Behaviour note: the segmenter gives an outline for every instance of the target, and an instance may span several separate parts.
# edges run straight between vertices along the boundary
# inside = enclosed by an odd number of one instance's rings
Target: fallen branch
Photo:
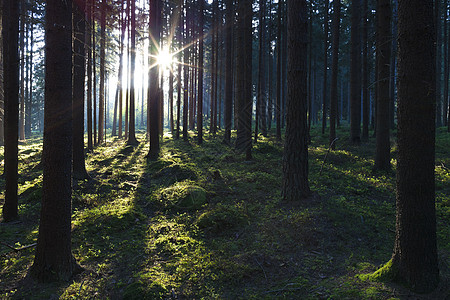
[[[450,173],[450,169],[446,167],[444,163],[442,161],[440,165],[441,167],[442,168],[448,172]]]
[[[19,251],[34,247],[35,245],[36,247],[37,243],[34,243],[29,245],[23,246],[19,248],[16,248],[7,244],[3,242],[0,242],[0,244],[1,244],[13,250],[2,254],[2,256],[4,256],[12,252],[19,252]]]
[[[327,153],[325,155],[319,174],[320,175],[321,175],[323,168],[329,153],[330,153],[331,149],[334,144],[338,139],[337,137],[330,143]]]

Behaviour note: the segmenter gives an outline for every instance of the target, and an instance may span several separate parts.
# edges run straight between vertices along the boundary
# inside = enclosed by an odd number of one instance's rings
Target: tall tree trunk
[[[21,64],[20,75],[20,108],[19,131],[19,140],[24,141],[25,139],[25,42],[24,44],[25,38],[25,22],[26,24],[25,17],[26,11],[25,0],[20,0],[20,46],[21,56],[20,60]]]
[[[392,35],[391,42],[392,40],[391,46],[392,50],[391,51],[390,76],[390,106],[389,117],[390,129],[393,130],[395,129],[395,101],[396,71],[396,67],[397,45],[397,24],[398,20],[397,15],[397,1],[393,1],[392,4],[393,13],[392,20]]]
[[[2,46],[3,54],[3,69],[4,75],[3,79],[4,89],[4,163],[5,189],[5,200],[2,211],[4,221],[8,222],[18,218],[18,149],[19,99],[19,68],[20,68],[18,47],[19,37],[19,3],[16,1],[4,1],[2,11],[2,32],[3,42]]]
[[[338,102],[338,62],[339,54],[340,22],[340,0],[334,0],[333,6],[334,6],[333,18],[332,49],[332,72],[331,76],[330,105],[330,132],[329,141],[330,145],[333,150],[335,149],[336,141],[336,131],[335,129],[336,125]]]
[[[123,66],[123,50],[124,46],[125,28],[125,19],[123,15],[124,6],[124,2],[122,2],[121,5],[120,19],[121,31],[121,35],[119,47],[119,59],[118,78],[116,91],[116,95],[114,111],[114,115],[112,131],[112,137],[117,135],[116,129],[117,121],[117,106],[119,106],[119,139],[122,135],[122,125],[121,127],[122,119],[122,103],[121,99],[122,95],[122,88]]]
[[[186,142],[188,138],[188,118],[189,96],[189,66],[188,68],[189,62],[189,50],[186,46],[183,52],[183,58],[184,66],[183,70],[184,74],[184,82],[183,105],[183,138]],[[188,11],[187,1],[185,5],[186,16],[184,22],[184,44],[187,44],[189,42],[188,37],[188,32],[189,22],[188,24],[189,19],[187,9]]]
[[[160,148],[159,139],[159,119],[160,101],[159,82],[158,78],[159,72],[159,67],[155,58],[158,54],[158,50],[160,46],[161,18],[161,0],[151,0],[150,5],[150,12],[149,33],[153,38],[150,43],[150,53],[151,61],[150,65],[156,65],[150,69],[149,78],[149,97],[150,105],[148,108],[150,115],[149,125],[150,129],[150,147],[148,155],[148,158],[152,160],[156,159],[159,155]]]
[[[288,74],[287,78],[288,82],[287,99],[287,123],[283,159],[283,169],[282,196],[285,201],[294,201],[306,198],[311,194],[308,181],[308,151],[307,147],[308,131],[306,120],[307,108],[307,29],[307,6],[305,0],[288,0],[288,37]]]
[[[203,60],[204,62],[203,54],[204,48],[203,50],[204,45],[203,38],[203,29],[204,23],[203,25],[204,11],[203,13],[204,7],[204,0],[199,0],[199,16],[198,20],[199,24],[199,30],[198,34],[199,40],[199,45],[198,56],[199,54],[198,63],[198,88],[197,117],[198,144],[202,144],[203,140]]]
[[[363,107],[362,116],[362,134],[361,139],[364,141],[368,141],[369,137],[369,112],[370,108],[369,93],[369,81],[368,58],[368,50],[369,46],[368,41],[368,0],[363,0],[363,21],[362,45],[362,103]]]
[[[86,50],[88,54],[87,59],[87,128],[88,146],[88,150],[91,151],[93,150],[93,135],[92,130],[93,126],[92,121],[92,95],[93,91],[92,86],[92,50],[93,46],[91,42],[92,29],[94,21],[93,20],[93,16],[91,15],[93,8],[93,0],[87,0],[87,9],[89,17],[87,18],[86,23],[87,30],[86,31]]]
[[[85,14],[84,16],[85,7],[81,7],[77,4],[73,2],[73,18],[72,22],[73,30],[73,73],[72,77],[73,83],[73,102],[72,106],[73,126],[73,135],[72,139],[73,147],[73,161],[72,165],[73,169],[73,178],[81,180],[89,178],[85,167],[84,144],[84,104],[85,82],[85,51],[84,47],[85,39]]]
[[[98,130],[98,143],[101,144],[104,142],[104,123],[105,117],[104,119],[105,105],[105,75],[106,63],[105,59],[106,37],[106,9],[107,7],[106,0],[102,0],[101,9],[101,15],[100,19],[101,23],[101,29],[100,27],[101,32],[100,43],[100,71],[99,94],[99,107]]]
[[[130,6],[131,11],[130,15],[131,19],[131,48],[130,81],[130,104],[129,127],[128,139],[127,143],[129,145],[137,145],[138,142],[135,136],[135,93],[136,95],[135,86],[135,76],[136,54],[136,14],[135,1],[131,1],[131,8]]]
[[[436,74],[435,39],[435,31],[433,21],[433,0],[400,0],[398,8],[399,21],[398,26],[399,53],[398,70],[398,132],[396,236],[392,261],[392,270],[394,279],[405,284],[415,291],[421,293],[432,291],[438,284],[439,278],[438,259],[436,241],[435,191],[435,123],[436,112],[435,101]]]
[[[30,273],[40,281],[50,281],[69,280],[79,269],[71,252],[71,233],[72,157],[72,23],[72,3],[58,0],[46,0],[46,20],[45,27],[46,31],[45,80],[44,138],[42,158],[43,164],[43,179],[41,213],[38,238],[34,262]],[[57,23],[61,26],[53,26]]]
[[[350,95],[351,103],[350,107],[351,115],[350,119],[351,143],[359,144],[361,140],[361,70],[361,60],[360,56],[361,52],[361,45],[359,29],[361,17],[360,19],[361,0],[356,0],[351,3],[352,8],[351,23],[351,52],[350,81],[351,88]]]
[[[449,25],[448,18],[448,0],[445,0],[444,3],[445,12],[444,13],[444,27],[443,25],[444,33],[444,87],[443,110],[443,126],[448,126],[448,117],[449,93],[449,88],[448,90],[449,82],[449,55],[450,50],[448,38]]]
[[[377,5],[377,24],[377,37],[378,65],[378,97],[377,101],[376,144],[375,165],[374,168],[378,170],[388,170],[391,168],[390,161],[390,127],[389,120],[390,98],[390,90],[389,88],[390,78],[391,47],[390,42],[392,37],[391,30],[391,7],[390,0],[378,0]]]
[[[436,25],[435,23],[436,37],[436,124],[437,128],[442,126],[442,104],[441,85],[442,63],[441,53],[442,49],[441,26],[441,11],[440,7],[441,0],[434,0],[435,15],[435,19]]]
[[[328,67],[328,34],[329,30],[328,21],[328,14],[329,0],[325,0],[324,17],[324,57],[323,90],[322,89],[323,94],[322,117],[322,134],[325,134],[325,130],[327,125],[327,96],[328,98],[327,93],[328,83],[327,79]]]
[[[3,51],[3,23],[2,19],[3,15],[3,9],[1,4],[0,6],[0,146],[4,146],[4,98],[5,100],[4,94],[5,90],[4,81],[3,56],[4,58]]]
[[[26,78],[27,82],[27,94],[25,106],[25,137],[28,138],[31,136],[32,118],[32,85],[33,81],[32,78],[32,74],[33,66],[32,68],[33,42],[33,24],[32,17],[33,13],[31,9],[28,17],[27,36],[27,48],[29,44],[29,47],[27,51],[27,74]]]
[[[277,85],[276,87],[277,91],[275,110],[276,122],[276,136],[277,140],[281,140],[281,102],[282,84],[281,80],[282,64],[281,53],[282,55],[282,43],[281,39],[282,35],[282,24],[281,20],[282,14],[282,7],[281,0],[279,0],[278,3],[277,31],[277,41],[276,45],[277,49],[277,81],[276,79]]]
[[[232,117],[233,88],[233,60],[232,56],[233,40],[233,27],[234,21],[233,4],[233,0],[226,0],[226,8],[225,45],[226,49],[225,84],[225,97],[224,120],[224,127],[225,131],[224,136],[224,143],[230,144]]]
[[[97,64],[96,43],[96,29],[95,18],[92,23],[92,28],[93,32],[92,37],[92,51],[93,55],[92,55],[93,77],[93,136],[94,146],[98,146],[97,133],[97,81],[96,68]],[[96,12],[95,5],[95,1],[93,0],[92,11],[93,9],[92,16],[94,17]]]

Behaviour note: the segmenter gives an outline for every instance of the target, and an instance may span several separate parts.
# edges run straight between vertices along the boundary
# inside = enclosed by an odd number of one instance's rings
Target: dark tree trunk
[[[396,76],[396,67],[397,45],[397,24],[398,20],[397,15],[397,1],[392,1],[392,10],[393,12],[391,24],[392,24],[391,50],[390,81],[390,102],[389,119],[390,129],[393,130],[395,129],[395,102],[396,96],[395,98]]]
[[[123,57],[124,40],[125,34],[125,19],[123,15],[124,6],[124,2],[122,2],[121,7],[120,17],[121,31],[121,35],[119,47],[119,59],[118,78],[116,91],[116,95],[114,111],[114,115],[112,133],[112,137],[117,135],[116,129],[117,123],[117,105],[119,112],[119,130],[118,128],[119,134],[118,133],[119,140],[122,136],[122,98],[123,94],[122,91]]]
[[[92,56],[93,88],[93,122],[92,126],[93,130],[93,138],[94,146],[97,146],[98,142],[97,137],[97,82],[96,67],[97,63],[96,44],[96,29],[95,18],[92,22]],[[95,1],[93,0],[92,11],[92,16],[94,17],[96,12],[95,11]]]
[[[204,2],[206,0],[199,0],[199,16],[198,21],[199,25],[199,30],[198,34],[199,38],[199,47],[198,56],[199,54],[198,63],[199,61],[198,68],[198,88],[197,117],[198,144],[202,144],[203,140],[203,61],[204,61],[203,57],[204,45],[203,38],[203,34]]]
[[[20,69],[18,48],[19,36],[19,5],[18,1],[3,1],[2,22],[3,51],[4,93],[4,164],[5,186],[5,202],[3,208],[3,218],[6,222],[14,220],[18,217],[18,130],[19,117],[18,113],[19,109],[19,67]]]
[[[276,45],[277,49],[277,73],[276,78],[277,76],[276,83],[277,81],[276,90],[277,95],[276,98],[275,110],[276,124],[276,136],[277,140],[281,140],[281,102],[282,84],[281,80],[282,64],[281,53],[282,55],[282,43],[281,39],[282,35],[282,24],[281,20],[282,14],[282,7],[281,0],[279,0],[278,3],[277,31],[277,41]]]
[[[100,54],[100,71],[99,94],[99,102],[98,133],[98,143],[101,144],[104,142],[104,123],[105,117],[104,119],[105,105],[105,77],[106,63],[105,59],[106,41],[106,9],[107,7],[106,0],[102,0],[101,9],[101,19],[100,17],[101,25]]]
[[[257,107],[257,121],[255,124],[255,143],[257,142],[258,128],[261,128],[261,132],[265,137],[267,134],[267,128],[266,105],[266,40],[266,27],[265,23],[266,5],[266,0],[260,0],[260,15],[259,38],[259,43],[258,82]]]
[[[251,137],[252,129],[252,82],[252,0],[239,0],[238,5],[237,28],[237,43],[236,56],[237,76],[236,80],[237,84],[236,89],[236,102],[238,110],[238,123],[237,130],[236,149],[246,153],[246,160],[251,160],[251,155],[252,141]]]
[[[32,58],[33,54],[33,23],[32,19],[34,11],[30,10],[30,15],[28,16],[27,33],[28,31],[27,38],[27,45],[29,45],[27,59],[27,70],[28,72],[26,80],[27,80],[27,93],[25,109],[25,137],[28,138],[31,136],[32,118],[32,84],[33,80],[32,75],[33,68],[32,64],[33,64]]]
[[[26,11],[25,0],[20,0],[20,52],[21,50],[20,60],[21,64],[20,65],[20,108],[19,129],[19,140],[24,141],[25,139],[25,48],[25,17]]]
[[[338,102],[338,60],[339,56],[340,20],[340,0],[334,0],[333,24],[332,43],[332,66],[330,100],[330,131],[329,142],[333,150],[335,149],[336,127],[337,112]]]
[[[84,47],[85,39],[85,24],[84,15],[85,7],[79,7],[77,3],[73,3],[73,18],[72,22],[73,30],[73,83],[73,164],[73,178],[81,180],[89,178],[85,167],[84,144],[84,104],[85,82],[85,51]]]
[[[436,89],[435,94],[436,92],[436,126],[441,128],[442,124],[442,104],[441,85],[442,63],[441,52],[442,46],[441,31],[441,11],[440,7],[441,0],[435,0],[434,2],[435,14],[436,45]]]
[[[39,230],[34,263],[30,270],[32,275],[40,281],[48,281],[69,280],[78,269],[71,252],[71,225],[72,143],[72,14],[72,1],[46,0],[46,19],[45,28],[46,32],[45,81],[44,137],[42,158],[43,166],[43,179],[41,212]],[[57,23],[61,26],[53,26]]]
[[[443,28],[444,32],[444,87],[443,110],[443,126],[447,126],[448,118],[447,119],[449,100],[448,84],[449,80],[449,52],[450,46],[449,48],[448,33],[448,0],[444,0],[444,10],[445,8],[444,17],[444,24]]]
[[[158,50],[160,46],[161,18],[161,0],[151,0],[150,5],[150,15],[149,30],[150,34],[153,38],[151,44],[151,49],[150,53],[151,57],[151,65],[156,65],[150,69],[149,78],[149,97],[150,105],[148,109],[150,113],[149,128],[150,126],[150,147],[148,155],[148,158],[154,160],[159,156],[160,147],[159,140],[159,126],[160,104],[159,77],[158,79],[159,71],[159,67],[155,58],[158,54]]]
[[[351,103],[350,107],[351,115],[350,119],[351,143],[359,144],[361,140],[361,56],[361,48],[360,33],[359,29],[361,20],[360,16],[361,4],[361,0],[356,0],[351,3],[352,8],[351,21],[351,55],[350,78],[351,89],[350,94]]]
[[[4,81],[3,58],[3,25],[2,16],[3,18],[3,9],[1,4],[0,6],[0,27],[1,25],[0,32],[0,146],[4,146],[4,93],[5,89],[4,85]]]
[[[189,96],[189,66],[188,68],[189,62],[189,50],[186,46],[183,52],[184,69],[183,67],[184,77],[184,82],[183,105],[183,140],[187,141],[188,137],[188,118]],[[188,40],[188,22],[187,5],[185,4],[186,15],[184,23],[184,44],[187,44]]]
[[[363,109],[362,116],[362,134],[361,139],[364,141],[368,141],[369,137],[369,111],[370,107],[369,94],[369,81],[368,58],[368,50],[369,46],[368,41],[368,0],[363,0],[363,21],[362,19],[363,24],[362,42],[362,100]],[[378,9],[376,13],[379,13]]]
[[[323,94],[322,99],[323,103],[322,108],[322,135],[323,133],[324,135],[327,124],[327,96],[327,91],[328,83],[327,79],[328,69],[328,34],[329,30],[328,21],[328,12],[329,0],[325,0],[324,17],[324,63],[323,86],[323,91],[322,89]]]
[[[226,51],[225,82],[225,97],[224,120],[224,127],[225,131],[224,136],[224,143],[230,144],[232,117],[233,88],[233,60],[232,55],[233,41],[232,37],[234,20],[233,5],[233,0],[226,0],[226,13],[225,40]]]
[[[135,136],[135,118],[136,120],[135,113],[135,93],[136,95],[135,86],[135,75],[136,53],[136,16],[135,1],[131,1],[131,5],[130,9],[131,9],[130,15],[131,21],[131,49],[130,80],[130,103],[129,126],[128,138],[127,145],[137,145],[138,142]]]
[[[93,150],[93,135],[92,130],[93,126],[92,121],[92,91],[93,93],[92,84],[92,64],[93,66],[92,57],[92,42],[91,44],[92,38],[91,39],[92,31],[92,27],[94,22],[91,14],[92,12],[92,0],[87,0],[87,9],[89,17],[86,22],[86,28],[87,26],[86,35],[86,50],[88,54],[87,61],[87,128],[88,146],[88,150],[91,151]]]
[[[378,170],[388,170],[391,168],[390,161],[390,126],[389,122],[390,100],[390,78],[391,46],[390,42],[392,37],[391,32],[391,7],[390,0],[378,0],[377,5],[377,33],[378,69],[378,82],[377,86],[378,92],[376,121],[376,145],[375,164],[374,168]]]
[[[288,0],[288,65],[288,74],[287,78],[288,82],[287,99],[287,123],[283,159],[283,169],[282,196],[285,201],[293,201],[308,197],[311,194],[308,181],[308,154],[307,143],[308,131],[306,119],[307,109],[307,44],[308,40],[307,33],[307,5],[305,0]]]
[[[415,291],[423,293],[431,291],[438,285],[439,279],[438,261],[436,241],[435,190],[435,118],[436,114],[435,101],[435,78],[436,74],[435,45],[435,33],[433,21],[433,0],[412,0],[408,1],[400,0],[398,8],[398,15],[399,19],[398,28],[399,51],[398,72],[398,147],[397,170],[397,203],[396,238],[392,260],[392,269],[396,280],[405,283]]]

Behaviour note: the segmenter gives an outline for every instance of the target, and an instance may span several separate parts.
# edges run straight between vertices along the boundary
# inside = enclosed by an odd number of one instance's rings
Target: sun
[[[157,56],[157,64],[161,66],[163,68],[169,68],[172,64],[176,62],[176,61],[174,58],[172,53],[171,53],[166,49],[161,49],[161,50]]]

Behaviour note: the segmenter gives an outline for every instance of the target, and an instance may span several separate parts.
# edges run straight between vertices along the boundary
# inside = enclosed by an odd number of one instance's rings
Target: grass
[[[137,138],[142,142],[136,147],[127,146],[123,141],[115,139],[87,154],[86,166],[94,181],[75,182],[73,194],[72,239],[73,255],[86,270],[69,282],[38,284],[26,275],[34,257],[33,247],[16,253],[0,244],[0,299],[38,299],[167,299],[176,298],[199,299],[384,299],[429,298],[444,299],[450,296],[450,171],[450,135],[438,128],[436,151],[436,195],[438,248],[442,283],[432,295],[415,295],[399,286],[367,279],[370,274],[389,261],[393,249],[395,222],[395,172],[372,173],[375,144],[374,138],[358,147],[347,144],[348,127],[338,131],[337,150],[330,153],[323,164],[329,137],[319,134],[319,129],[313,129],[310,149],[310,185],[316,196],[305,202],[286,203],[280,200],[282,144],[271,137],[261,137],[253,149],[253,161],[245,162],[243,156],[221,142],[221,134],[215,138],[207,134],[203,146],[165,136],[159,160],[147,162],[148,144],[141,133]],[[37,138],[19,146],[19,223],[0,223],[1,242],[17,247],[35,243],[37,238],[43,168],[40,164],[41,140]],[[396,145],[392,144],[393,166],[395,170]],[[4,178],[0,182],[3,192]]]

